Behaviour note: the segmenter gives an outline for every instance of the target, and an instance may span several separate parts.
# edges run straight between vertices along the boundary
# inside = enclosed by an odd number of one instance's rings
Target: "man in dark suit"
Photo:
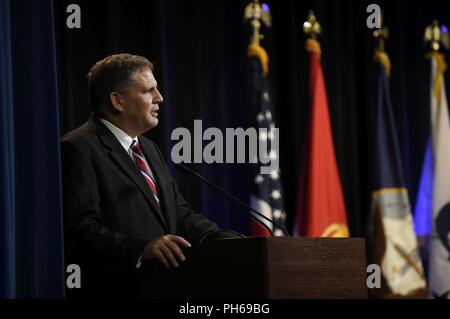
[[[143,57],[126,54],[120,54],[107,57],[94,65],[88,74],[90,102],[94,112],[85,124],[64,136],[61,141],[66,245],[66,264],[75,263],[81,266],[82,286],[80,290],[84,296],[118,295],[135,296],[135,288],[140,276],[142,261],[157,260],[167,268],[178,267],[186,258],[182,251],[199,242],[203,237],[219,232],[217,226],[201,215],[194,213],[178,191],[175,183],[171,178],[161,153],[154,143],[140,135],[158,125],[159,103],[164,102],[153,74],[153,65]]]

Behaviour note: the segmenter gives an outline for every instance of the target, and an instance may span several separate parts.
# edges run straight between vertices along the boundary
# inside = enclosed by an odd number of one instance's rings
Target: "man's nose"
[[[163,97],[159,91],[160,90],[156,90],[156,94],[157,93],[155,97],[155,102],[158,103],[162,103],[164,101]]]

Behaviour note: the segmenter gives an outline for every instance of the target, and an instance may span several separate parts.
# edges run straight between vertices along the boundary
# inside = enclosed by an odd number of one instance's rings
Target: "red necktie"
[[[144,156],[139,144],[136,140],[133,140],[131,147],[132,153],[132,157],[148,184],[150,188],[158,206],[160,205],[158,194],[156,186],[156,183],[153,178],[152,178],[145,161]]]

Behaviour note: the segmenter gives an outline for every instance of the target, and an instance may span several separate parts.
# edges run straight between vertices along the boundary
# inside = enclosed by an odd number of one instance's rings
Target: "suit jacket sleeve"
[[[64,218],[66,245],[70,246],[71,250],[80,252],[84,256],[103,265],[106,269],[110,268],[121,269],[130,269],[134,268],[148,240],[128,237],[103,226],[99,222],[101,213],[99,205],[100,199],[95,172],[90,162],[83,153],[72,142],[64,141],[61,144],[62,168]]]

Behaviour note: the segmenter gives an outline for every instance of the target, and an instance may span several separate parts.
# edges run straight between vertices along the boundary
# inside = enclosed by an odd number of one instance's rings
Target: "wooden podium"
[[[270,238],[237,238],[212,241],[189,250],[187,260],[177,269],[166,270],[156,262],[144,265],[144,276],[140,283],[139,296],[146,298],[284,298],[290,299],[307,298],[367,298],[365,246],[364,239],[348,238],[299,238],[274,237]]]

